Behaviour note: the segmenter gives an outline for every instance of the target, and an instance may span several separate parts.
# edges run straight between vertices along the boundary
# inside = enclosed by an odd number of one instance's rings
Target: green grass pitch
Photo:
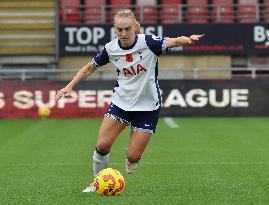
[[[125,152],[129,129],[125,130],[116,141],[111,151],[111,161],[110,166],[121,171],[125,177],[126,185],[124,193],[117,197],[101,197],[94,193],[84,193],[80,192],[92,181],[91,159],[99,127],[101,121],[94,119],[26,120],[0,120],[0,204],[92,204],[96,205],[103,204],[131,205],[140,204],[144,205],[197,204],[214,204],[218,205],[225,204],[240,204],[245,205],[269,203],[269,118],[173,118],[179,126],[178,128],[169,128],[162,117],[158,125],[158,129],[147,148],[139,167],[135,174],[127,175],[124,170]]]

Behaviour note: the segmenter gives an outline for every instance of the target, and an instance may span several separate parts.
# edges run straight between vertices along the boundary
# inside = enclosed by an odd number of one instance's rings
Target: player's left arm
[[[192,45],[200,41],[204,36],[204,34],[200,35],[191,35],[190,37],[182,36],[175,38],[168,38],[166,45],[167,48],[171,48],[175,47],[180,46]]]

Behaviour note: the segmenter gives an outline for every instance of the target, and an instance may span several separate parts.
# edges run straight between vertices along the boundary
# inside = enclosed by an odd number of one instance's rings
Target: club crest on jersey
[[[127,62],[132,62],[133,61],[133,57],[132,54],[127,54],[125,55],[126,59]]]
[[[123,72],[125,76],[131,75],[130,76],[141,74],[139,73],[148,71],[140,64],[137,64],[136,68],[135,68],[132,66],[128,68],[123,68]]]

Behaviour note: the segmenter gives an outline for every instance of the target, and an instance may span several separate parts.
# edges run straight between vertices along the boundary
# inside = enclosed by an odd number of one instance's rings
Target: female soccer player
[[[56,96],[56,102],[63,96],[69,95],[73,88],[81,81],[89,76],[100,67],[110,62],[117,68],[118,76],[117,84],[113,91],[112,101],[108,110],[105,114],[100,128],[95,150],[93,154],[93,171],[95,176],[101,170],[108,167],[109,157],[110,150],[114,141],[127,125],[131,124],[131,131],[129,140],[126,151],[127,158],[125,165],[127,173],[133,173],[138,166],[138,163],[157,125],[161,103],[161,99],[157,76],[158,63],[159,55],[163,53],[166,49],[178,46],[192,45],[201,39],[204,35],[192,35],[188,37],[183,36],[175,38],[162,37],[140,34],[140,26],[131,10],[127,9],[123,9],[118,11],[115,15],[114,20],[114,25],[116,30],[117,38],[106,44],[103,50],[96,55],[92,60],[80,70],[69,84],[58,92]],[[92,184],[83,191],[86,192],[94,192],[96,187]]]

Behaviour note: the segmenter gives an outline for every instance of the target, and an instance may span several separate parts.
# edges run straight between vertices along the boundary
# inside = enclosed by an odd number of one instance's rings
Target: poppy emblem
[[[126,61],[128,62],[132,62],[133,60],[132,54],[126,54]]]

